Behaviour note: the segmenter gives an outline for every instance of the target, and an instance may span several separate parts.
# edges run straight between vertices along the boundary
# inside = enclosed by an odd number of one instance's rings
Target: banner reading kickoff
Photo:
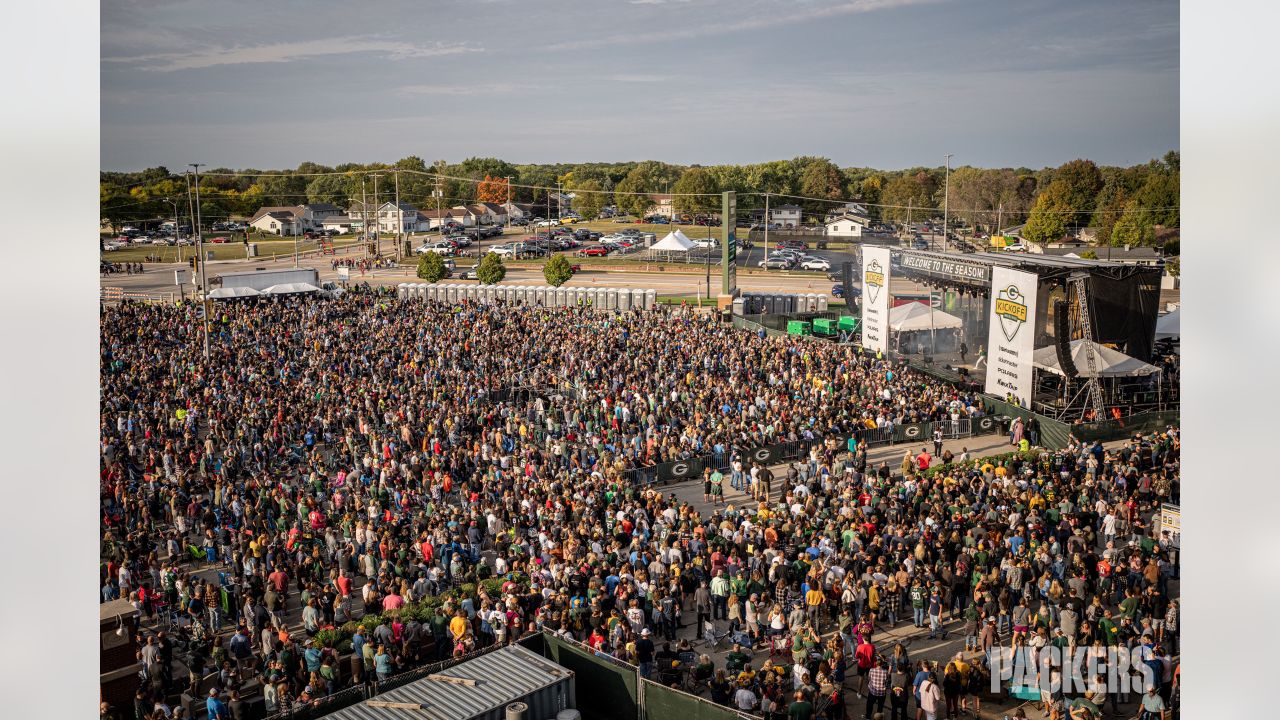
[[[868,246],[862,249],[862,300],[861,305],[862,347],[877,351],[886,351],[888,346],[889,312],[890,302],[889,296],[891,251],[889,247]]]
[[[1012,392],[1020,405],[1029,409],[1031,405],[1037,283],[1037,275],[1001,267],[992,267],[992,276],[990,325],[987,357],[986,392],[1002,399]]]

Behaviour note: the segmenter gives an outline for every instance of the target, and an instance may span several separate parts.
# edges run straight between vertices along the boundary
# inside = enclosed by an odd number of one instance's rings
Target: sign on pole
[[[186,270],[182,269],[178,269],[174,271],[174,275],[175,285],[181,287],[186,281]]]
[[[736,193],[732,191],[722,193],[721,222],[722,274],[722,295],[736,296],[736,254],[737,250],[736,231]]]
[[[993,267],[985,391],[1002,399],[1011,393],[1022,407],[1031,408],[1037,286],[1037,275],[1002,267]]]
[[[862,347],[878,351],[886,351],[888,344],[891,270],[891,248],[880,246],[868,246],[863,249],[863,261],[862,272],[863,290],[861,314],[862,318]]]
[[[1180,548],[1180,506],[1162,502],[1160,514],[1160,542],[1162,546],[1166,544],[1165,533],[1169,533],[1167,544],[1175,548]]]
[[[339,280],[344,282],[349,281],[350,273],[350,268],[343,266],[337,268],[337,273]]]

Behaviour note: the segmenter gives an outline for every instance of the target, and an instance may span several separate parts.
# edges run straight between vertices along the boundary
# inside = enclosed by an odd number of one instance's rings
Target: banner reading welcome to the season
[[[862,269],[862,347],[878,351],[886,351],[888,344],[890,293],[889,288],[891,273],[890,268],[891,250],[887,247],[865,246],[862,251],[863,256]]]
[[[1023,407],[1030,408],[1033,388],[1032,380],[1037,288],[1037,275],[1002,267],[993,267],[992,274],[990,324],[987,357],[986,392],[1003,399],[1011,393]]]

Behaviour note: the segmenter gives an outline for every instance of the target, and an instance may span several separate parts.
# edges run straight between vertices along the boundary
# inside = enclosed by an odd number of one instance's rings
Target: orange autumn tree
[[[507,202],[508,182],[504,177],[493,178],[486,174],[484,180],[479,183],[477,190],[477,202],[501,204]]]

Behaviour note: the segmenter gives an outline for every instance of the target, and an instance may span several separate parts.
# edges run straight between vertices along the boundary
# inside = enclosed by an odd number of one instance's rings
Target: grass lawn
[[[176,246],[139,245],[101,253],[101,258],[106,261],[115,262],[156,262],[150,258],[158,257],[161,263],[186,262],[196,251],[195,246],[185,246],[180,248]],[[258,244],[258,259],[269,259],[274,255],[281,256],[292,255],[294,251],[293,239],[255,240],[249,242]],[[216,260],[246,259],[246,250],[243,242],[225,243],[220,244],[205,242],[204,247],[207,252],[212,251]],[[299,252],[319,249],[316,241],[299,240],[297,247]],[[333,242],[336,249],[357,244],[354,239],[340,239]]]

